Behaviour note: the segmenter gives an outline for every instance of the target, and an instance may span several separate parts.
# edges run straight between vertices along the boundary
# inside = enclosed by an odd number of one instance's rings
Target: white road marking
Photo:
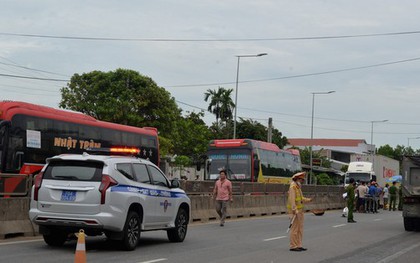
[[[346,224],[341,224],[333,226],[334,228],[343,227],[341,226],[346,226]]]
[[[374,221],[382,221],[384,219],[377,218],[379,219],[374,219]]]
[[[28,243],[37,242],[44,241],[41,239],[38,239],[34,240],[27,240],[21,241],[5,242],[4,243],[2,242],[1,241],[0,246],[8,245],[19,244]]]
[[[151,263],[163,261],[169,260],[166,258],[159,258],[161,259],[157,259],[148,261],[137,262],[140,263]]]
[[[377,262],[380,263],[386,263],[391,262],[398,258],[400,256],[419,246],[420,246],[420,244],[415,244],[396,253],[383,259]]]
[[[277,237],[265,239],[262,241],[270,241],[280,239],[288,237],[286,236],[281,236]]]

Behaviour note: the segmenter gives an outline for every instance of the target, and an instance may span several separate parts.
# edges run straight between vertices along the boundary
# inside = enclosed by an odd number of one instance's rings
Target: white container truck
[[[367,172],[370,170],[374,172],[373,173],[368,181],[372,179],[378,183],[380,187],[384,187],[386,183],[390,183],[386,180],[395,175],[400,175],[400,161],[385,156],[379,155],[373,155],[352,154],[351,157],[349,168],[350,171],[355,170],[351,168],[350,169],[351,163],[362,163],[360,162],[370,163],[371,167],[370,169],[368,165],[363,168],[359,167],[359,169],[362,169]],[[369,177],[368,175],[365,176]]]
[[[350,162],[345,176],[345,185],[348,185],[349,183],[350,178],[353,178],[356,182],[359,181],[370,182],[368,181],[375,180],[376,182],[376,177],[375,173],[373,169],[373,164],[370,162],[358,161],[354,161],[356,162]]]

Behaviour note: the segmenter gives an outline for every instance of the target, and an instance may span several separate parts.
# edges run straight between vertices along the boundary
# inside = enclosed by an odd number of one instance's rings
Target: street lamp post
[[[376,153],[376,148],[373,144],[373,135],[374,123],[381,123],[389,121],[387,120],[380,120],[378,121],[371,121],[371,147],[375,147],[373,149],[373,151],[371,148],[371,159],[373,167],[374,169],[374,156]]]
[[[310,178],[312,179],[313,173],[313,163],[312,165],[313,159],[312,149],[313,145],[313,135],[314,117],[315,98],[315,95],[321,95],[334,93],[336,91],[330,91],[326,92],[312,92],[313,97],[312,98],[312,109],[311,128],[311,132],[310,151],[310,177],[308,177],[308,179]],[[308,180],[308,184],[311,183],[313,181],[309,182],[309,180]]]
[[[413,137],[411,138],[407,138],[408,140],[407,148],[410,147],[410,140],[413,139],[420,139],[420,137]]]
[[[250,55],[236,55],[237,59],[237,66],[236,83],[235,98],[235,102],[234,121],[234,126],[233,139],[236,139],[237,113],[237,106],[238,88],[239,72],[240,58],[243,57],[258,57],[267,55],[267,53],[258,53],[260,54]]]

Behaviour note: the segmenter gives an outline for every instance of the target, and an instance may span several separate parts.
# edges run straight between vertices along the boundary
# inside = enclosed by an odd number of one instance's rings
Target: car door
[[[133,163],[133,167],[135,175],[135,179],[139,184],[139,190],[141,194],[142,204],[144,210],[143,215],[144,219],[143,222],[145,228],[152,228],[159,224],[158,218],[156,214],[159,206],[159,201],[157,197],[157,193],[156,186],[152,185],[151,176],[150,178],[149,172],[145,164],[137,163]]]
[[[168,179],[166,177],[159,169],[151,165],[148,165],[148,169],[152,178],[152,182],[155,187],[157,191],[156,194],[156,198],[160,204],[157,208],[156,217],[161,224],[166,225],[172,222],[177,212],[177,206],[176,199],[171,196],[171,191]]]

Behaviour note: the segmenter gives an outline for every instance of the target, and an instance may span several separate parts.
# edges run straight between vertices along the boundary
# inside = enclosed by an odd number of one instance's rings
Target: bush
[[[331,179],[329,175],[325,173],[321,173],[321,174],[316,175],[317,179],[317,185],[333,185],[334,183],[333,179],[332,178]]]

